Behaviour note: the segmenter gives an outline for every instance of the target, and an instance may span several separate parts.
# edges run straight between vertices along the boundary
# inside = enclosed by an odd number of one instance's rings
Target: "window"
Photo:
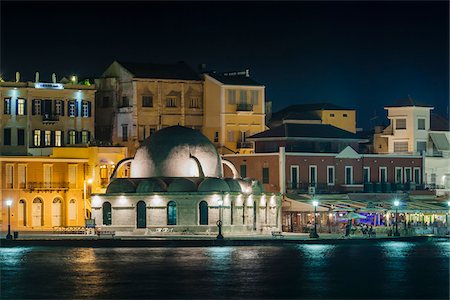
[[[89,141],[89,131],[82,131],[81,136],[81,143],[83,144],[87,144]]]
[[[421,118],[419,118],[418,121],[418,130],[425,130],[425,119]]]
[[[228,142],[233,142],[235,141],[234,132],[235,131],[230,130],[229,132],[228,130],[227,137]]]
[[[21,164],[19,164],[18,167],[18,184],[20,189],[26,188],[27,178],[27,165]]]
[[[56,100],[55,103],[55,114],[59,116],[63,116],[64,115],[63,112],[63,104],[62,100]]]
[[[335,183],[335,174],[334,176],[335,171],[335,167],[333,166],[327,166],[327,184],[330,185],[334,185]]]
[[[408,142],[394,142],[394,152],[408,152]]]
[[[18,215],[18,222],[20,226],[26,226],[26,215],[27,217],[26,208],[26,204],[25,200],[21,199],[19,202]]]
[[[240,174],[241,178],[246,178],[247,176],[247,165],[243,164],[244,165],[240,165]]]
[[[4,128],[4,132],[3,134],[4,138],[2,139],[4,139],[3,144],[6,145],[11,145],[11,128]]]
[[[72,130],[70,130],[69,133],[69,139],[68,144],[72,144],[70,145],[76,144],[76,131]]]
[[[422,155],[422,154],[426,153],[427,149],[427,142],[423,141],[418,141],[417,144],[417,152]]]
[[[39,130],[34,130],[33,139],[33,145],[36,147],[40,147],[41,145],[41,131]]]
[[[4,114],[10,115],[11,113],[11,98],[5,98],[4,101]]]
[[[142,96],[142,107],[153,107],[153,96],[149,95],[147,96]]]
[[[42,110],[41,101],[40,99],[34,99],[32,104],[32,110],[33,108],[32,114],[35,115],[40,115],[42,114]]]
[[[167,206],[167,225],[176,225],[177,223],[177,213],[176,204],[174,201],[170,201]]]
[[[313,165],[309,166],[309,182],[311,186],[316,186],[317,180],[317,166]]]
[[[129,107],[129,98],[127,96],[123,96],[122,99],[122,103],[121,107]]]
[[[202,225],[208,225],[208,205],[206,201],[201,201],[199,204],[199,224]]]
[[[346,185],[350,185],[353,184],[353,167],[351,166],[345,166],[345,183]]]
[[[384,183],[387,182],[387,167],[379,167],[379,181],[380,183]]]
[[[228,104],[236,104],[236,90],[228,90]]]
[[[25,145],[25,131],[26,130],[18,128],[20,129],[17,129],[17,143],[20,147],[21,146]]]
[[[297,165],[292,165],[291,168],[291,188],[294,189],[298,189],[299,177],[299,166]]]
[[[418,167],[414,167],[414,182],[417,184],[421,184],[421,169]]]
[[[102,100],[102,107],[105,108],[110,107],[110,98],[108,96],[104,96]]]
[[[152,127],[150,129],[150,136],[154,134],[156,132],[156,128]]]
[[[371,179],[370,176],[370,167],[364,167],[363,169],[364,173],[363,175],[364,183],[369,183]]]
[[[412,171],[411,167],[407,167],[404,169],[405,175],[405,183],[408,183],[412,182]]]
[[[268,184],[269,182],[269,168],[267,167],[263,167],[262,172],[263,177],[262,178],[262,183],[264,184]]]
[[[10,164],[7,164],[6,166],[6,170],[5,172],[6,178],[5,182],[7,190],[8,189],[12,189],[13,187],[13,183],[14,169],[14,165]]]
[[[76,117],[77,115],[76,102],[74,101],[69,101],[68,112],[69,117]]]
[[[172,108],[177,107],[177,101],[176,97],[172,96],[171,97],[167,97],[166,100],[166,107],[170,107]]]
[[[25,99],[23,99],[19,98],[18,100],[17,98],[17,109],[16,114],[19,115],[26,115],[26,103]]]
[[[77,165],[69,165],[68,168],[68,176],[69,188],[76,188],[77,186]]]
[[[111,203],[109,202],[105,202],[102,204],[103,218],[103,225],[112,225],[112,218],[111,207]]]
[[[100,177],[101,183],[100,183],[102,187],[104,187],[109,183],[108,176],[108,170],[107,165],[100,165]]]
[[[247,91],[245,90],[240,90],[240,103],[245,104],[247,103]]]
[[[348,114],[343,114],[343,117],[348,117]]]
[[[335,114],[334,113],[330,113],[330,117],[335,117]]]
[[[251,93],[251,104],[254,105],[258,105],[259,91],[255,90],[252,90]]]
[[[128,125],[126,124],[122,124],[122,141],[128,141]]]
[[[138,125],[138,141],[141,142],[146,138],[145,135],[145,125]]]
[[[406,119],[396,119],[395,123],[396,125],[396,127],[394,128],[399,129],[406,129]]]
[[[395,167],[395,183],[402,183],[403,181],[403,171],[401,167]]]
[[[434,185],[435,183],[436,185],[436,173],[431,173],[430,176],[430,183]]]
[[[51,131],[47,130],[44,133],[44,146],[51,146]]]
[[[219,138],[219,133],[216,131],[214,134],[214,142],[218,142]]]
[[[44,187],[49,188],[51,188],[53,175],[53,165],[49,164],[44,164],[43,167],[43,175]]]
[[[191,97],[190,100],[189,104],[189,108],[200,108],[200,98],[198,97]]]
[[[91,115],[90,109],[91,105],[92,104],[88,101],[82,101],[82,117],[90,117]]]
[[[69,203],[69,220],[76,220],[76,201],[75,199],[71,199]]]
[[[55,141],[54,146],[58,147],[62,146],[62,132],[58,130],[56,131],[55,132]]]

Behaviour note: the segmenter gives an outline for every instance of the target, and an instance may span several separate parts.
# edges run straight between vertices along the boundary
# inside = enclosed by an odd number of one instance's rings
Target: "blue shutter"
[[[79,113],[79,101],[77,100],[73,101],[75,102],[75,117],[78,117]]]
[[[81,142],[82,133],[81,131],[77,131],[76,134],[76,144],[80,144]]]
[[[24,99],[24,115],[27,115],[27,99]]]
[[[9,100],[10,99],[4,99],[4,114],[9,114],[8,109],[8,105],[7,104]]]
[[[61,100],[61,114],[59,115],[64,116],[65,112],[65,100]]]
[[[18,115],[18,98],[16,98],[15,103],[15,114]],[[11,105],[10,106],[11,108]]]
[[[88,105],[88,117],[91,117],[92,113],[91,112],[91,102],[89,101],[87,101]]]

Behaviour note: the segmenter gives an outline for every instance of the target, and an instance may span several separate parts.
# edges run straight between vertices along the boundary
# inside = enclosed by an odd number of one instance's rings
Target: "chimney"
[[[39,72],[36,72],[35,75],[35,83],[38,83],[39,81]]]
[[[54,72],[52,75],[52,83],[56,83],[56,75]]]
[[[20,82],[20,72],[16,72],[16,82]]]

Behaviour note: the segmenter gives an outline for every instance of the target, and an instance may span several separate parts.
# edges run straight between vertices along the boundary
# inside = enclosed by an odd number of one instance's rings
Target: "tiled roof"
[[[304,104],[292,105],[272,114],[271,120],[289,120],[287,119],[296,120],[321,120],[320,116],[315,113],[316,111],[325,110],[355,110],[350,108],[345,108],[329,103],[313,103],[311,104]]]
[[[430,118],[430,130],[433,131],[450,131],[450,124],[448,119],[440,115],[433,113],[431,113]]]
[[[349,139],[360,140],[361,138],[357,135],[352,133],[330,125],[326,124],[284,124],[279,126],[260,133],[253,135],[248,138],[256,140],[258,139],[273,138],[318,138],[341,139]]]
[[[246,72],[242,72],[222,73],[217,73],[211,72],[213,73],[207,73],[207,76],[208,75],[222,83],[228,85],[233,85],[254,86],[263,86],[263,84],[259,83],[249,76],[247,76]]]
[[[433,106],[421,101],[416,101],[418,100],[408,97],[410,98],[399,99],[395,101],[392,105],[387,105],[384,107],[409,107],[413,106],[422,107],[433,107]]]
[[[126,62],[118,61],[118,63],[126,69],[136,77],[141,78],[173,79],[186,80],[201,80],[199,74],[193,70],[190,66],[183,62],[179,62],[175,64],[164,64],[142,63]]]

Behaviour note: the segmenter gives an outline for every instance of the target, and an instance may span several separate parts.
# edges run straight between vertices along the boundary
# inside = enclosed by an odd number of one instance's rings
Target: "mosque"
[[[147,235],[159,233],[215,234],[218,230],[217,222],[221,221],[224,234],[270,233],[272,231],[281,231],[281,193],[265,193],[262,184],[257,180],[246,178],[240,178],[236,169],[232,163],[221,158],[213,144],[200,132],[183,126],[172,126],[160,130],[142,142],[134,157],[125,159],[118,164],[105,194],[97,194],[92,196],[92,216],[97,226],[103,230],[114,230],[116,234],[131,235]],[[130,167],[128,178],[116,178],[117,170]],[[223,178],[223,168],[230,168],[234,178]]]

